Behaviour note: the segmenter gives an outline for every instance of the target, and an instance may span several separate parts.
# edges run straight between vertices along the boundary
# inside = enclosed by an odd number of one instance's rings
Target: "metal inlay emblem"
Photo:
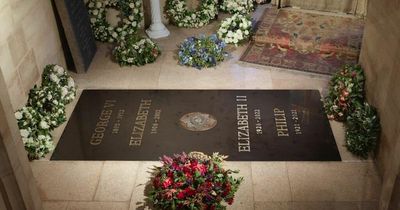
[[[217,125],[217,119],[212,115],[206,113],[196,112],[191,112],[193,113],[188,113],[184,115],[180,118],[180,126],[185,129],[192,131],[204,131],[209,130],[213,128]]]

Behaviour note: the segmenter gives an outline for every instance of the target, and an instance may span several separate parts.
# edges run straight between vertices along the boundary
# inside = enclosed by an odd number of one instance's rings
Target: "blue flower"
[[[191,66],[197,69],[200,69],[204,67],[209,67],[217,65],[218,62],[223,60],[227,53],[223,51],[225,47],[225,43],[218,39],[219,38],[214,34],[208,37],[204,35],[200,35],[198,38],[194,37],[189,37],[184,40],[184,42],[179,45],[178,58],[179,56],[179,65],[186,65]]]
[[[217,35],[216,34],[212,34],[210,37],[210,39],[214,42],[218,41]]]

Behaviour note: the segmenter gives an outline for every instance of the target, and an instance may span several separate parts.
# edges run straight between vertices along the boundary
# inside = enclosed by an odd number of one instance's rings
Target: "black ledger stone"
[[[171,155],[175,153],[198,151],[210,154],[214,152],[218,152],[229,156],[228,160],[237,161],[337,161],[341,160],[329,123],[323,110],[320,93],[316,90],[84,90],[52,157],[51,160],[156,160],[163,155]]]

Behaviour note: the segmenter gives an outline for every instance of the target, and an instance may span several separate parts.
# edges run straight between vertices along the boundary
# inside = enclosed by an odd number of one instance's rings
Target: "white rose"
[[[58,84],[60,80],[59,79],[55,74],[50,74],[50,77],[51,81],[52,81]]]
[[[29,136],[30,132],[29,131],[25,129],[21,129],[20,132],[21,136],[27,138]]]
[[[56,65],[54,68],[59,76],[63,75],[64,73],[64,68],[60,66]]]
[[[61,90],[61,96],[64,97],[68,94],[68,91],[66,87],[62,87]]]
[[[90,21],[91,23],[95,23],[96,22],[96,18],[91,18]]]
[[[133,21],[132,24],[133,27],[136,27],[137,25],[136,21]]]
[[[135,4],[134,3],[130,3],[129,6],[130,8],[134,8],[135,6]]]
[[[68,87],[74,87],[75,85],[74,80],[72,78],[68,78]]]
[[[22,137],[22,140],[24,144],[26,144],[28,140],[28,138]]]
[[[136,14],[140,11],[136,8],[133,10],[134,14]]]
[[[94,10],[92,11],[93,15],[98,15],[99,11],[98,13],[98,10]]]
[[[39,135],[38,138],[38,140],[43,140],[47,138],[43,135]]]
[[[49,128],[49,124],[48,126],[47,122],[43,121],[41,121],[39,125],[40,127],[40,128],[44,129],[48,129]]]
[[[23,116],[21,112],[15,112],[15,118],[18,120],[22,119]]]
[[[112,37],[116,38],[118,35],[116,32],[113,32],[112,35]]]
[[[98,8],[102,7],[102,3],[101,2],[97,2],[96,5],[97,9]]]

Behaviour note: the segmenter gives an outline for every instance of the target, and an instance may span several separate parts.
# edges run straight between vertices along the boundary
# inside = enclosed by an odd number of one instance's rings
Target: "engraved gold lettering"
[[[129,146],[140,146],[142,141],[145,129],[149,111],[151,104],[151,100],[148,100],[142,99],[139,106],[135,120],[134,126],[132,130],[131,137],[129,142]]]
[[[248,108],[247,104],[242,102],[247,102],[247,96],[236,96],[236,101],[238,102],[236,106],[237,116],[237,130],[238,150],[240,152],[250,152],[250,139],[248,115]]]
[[[287,124],[285,111],[283,110],[277,109],[279,108],[274,108],[273,111],[274,111],[275,125],[277,133],[277,136],[282,137],[288,137],[289,135],[288,125]]]
[[[250,152],[250,148],[251,150],[250,145],[247,146],[243,146],[239,145],[238,148],[239,152]]]
[[[102,111],[101,111],[93,133],[92,133],[90,141],[89,141],[91,145],[97,146],[97,145],[101,144],[102,141],[104,137],[104,133],[105,133],[109,124],[109,121],[113,112],[112,107],[114,107],[115,106],[116,100],[105,100],[104,102]]]

